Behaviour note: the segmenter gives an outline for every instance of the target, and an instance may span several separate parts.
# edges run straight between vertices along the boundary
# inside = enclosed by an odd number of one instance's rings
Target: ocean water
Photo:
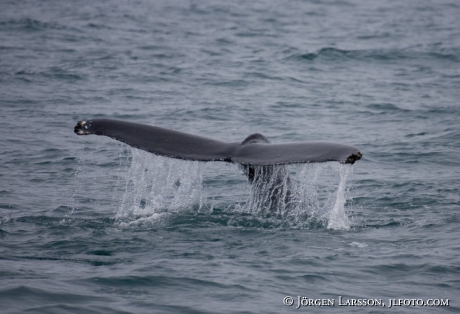
[[[236,1],[6,1],[0,1],[0,122],[0,313],[288,313],[301,312],[348,313],[458,313],[460,309],[460,159],[460,4],[454,0],[389,1],[340,0]],[[261,132],[274,143],[322,140],[359,146],[365,156],[353,166],[335,163],[294,165],[287,167],[301,202],[289,215],[269,215],[253,196],[250,186],[238,165],[174,160],[153,155],[103,137],[74,135],[75,122],[93,118],[111,118],[159,126],[227,141],[241,141],[250,133]],[[374,300],[366,307],[352,302],[359,299]]]

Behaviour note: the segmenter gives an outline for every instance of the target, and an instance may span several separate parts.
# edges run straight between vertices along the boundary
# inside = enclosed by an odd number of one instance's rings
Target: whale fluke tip
[[[87,135],[92,134],[87,130],[88,128],[86,121],[79,121],[76,126],[75,125],[74,132],[78,135]]]
[[[359,150],[358,152],[349,156],[344,163],[345,164],[354,164],[356,161],[361,159],[363,155],[362,154]]]

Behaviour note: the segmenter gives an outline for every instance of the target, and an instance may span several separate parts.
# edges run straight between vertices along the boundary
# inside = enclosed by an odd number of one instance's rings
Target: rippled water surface
[[[459,312],[460,281],[460,198],[459,194],[460,104],[460,5],[455,1],[323,1],[80,1],[0,1],[0,109],[2,125],[0,140],[0,301],[2,313],[288,313],[310,311],[350,313],[408,313]],[[273,143],[322,140],[359,146],[365,156],[353,166],[333,163],[296,165],[287,167],[298,201],[296,208],[271,214],[251,191],[251,187],[238,165],[180,161],[152,155],[100,136],[77,137],[72,130],[78,119],[111,118],[159,126],[231,142],[241,141],[253,132],[263,133]],[[389,299],[449,299],[449,306],[390,306]],[[298,297],[335,300],[334,307],[297,306]],[[385,306],[339,306],[348,299],[382,299]],[[286,296],[294,297],[292,307],[282,304]]]

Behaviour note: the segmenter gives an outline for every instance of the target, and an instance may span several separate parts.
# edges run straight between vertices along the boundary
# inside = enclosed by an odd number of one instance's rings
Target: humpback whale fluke
[[[361,158],[362,154],[358,148],[342,144],[323,142],[306,142],[275,144],[271,143],[264,135],[257,133],[250,135],[243,141],[230,143],[158,127],[116,120],[102,119],[95,119],[86,121],[79,121],[75,127],[74,132],[79,135],[86,135],[93,134],[106,136],[125,143],[133,147],[163,156],[180,159],[198,161],[220,161],[236,163],[240,164],[252,185],[253,200],[258,208],[283,215],[290,206],[295,203],[295,197],[292,192],[291,185],[291,180],[284,165],[288,164],[336,161],[346,164],[352,164]]]
[[[254,166],[268,166],[303,163],[337,161],[346,164],[352,164],[361,158],[362,154],[358,148],[348,145],[325,142],[304,142],[273,144],[263,135],[256,133],[249,136],[241,143],[237,142],[230,143],[154,126],[116,120],[104,119],[96,119],[85,121],[79,121],[75,127],[74,132],[79,135],[86,135],[93,134],[106,136],[125,143],[133,147],[163,156],[187,160],[202,161],[222,161],[242,164],[248,167],[249,171],[248,175],[251,181],[250,173]]]

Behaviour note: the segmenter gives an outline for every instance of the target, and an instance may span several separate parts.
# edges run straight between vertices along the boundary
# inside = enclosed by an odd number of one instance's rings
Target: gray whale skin
[[[266,137],[258,133],[250,135],[242,143],[236,142],[230,143],[154,126],[109,119],[95,119],[84,121],[79,121],[75,127],[74,132],[79,135],[86,135],[93,134],[106,136],[125,143],[133,147],[159,155],[179,159],[199,161],[220,161],[236,163],[248,166],[267,166],[303,163],[337,161],[344,164],[352,164],[361,158],[362,154],[359,149],[353,146],[335,143],[325,142],[270,143]]]

